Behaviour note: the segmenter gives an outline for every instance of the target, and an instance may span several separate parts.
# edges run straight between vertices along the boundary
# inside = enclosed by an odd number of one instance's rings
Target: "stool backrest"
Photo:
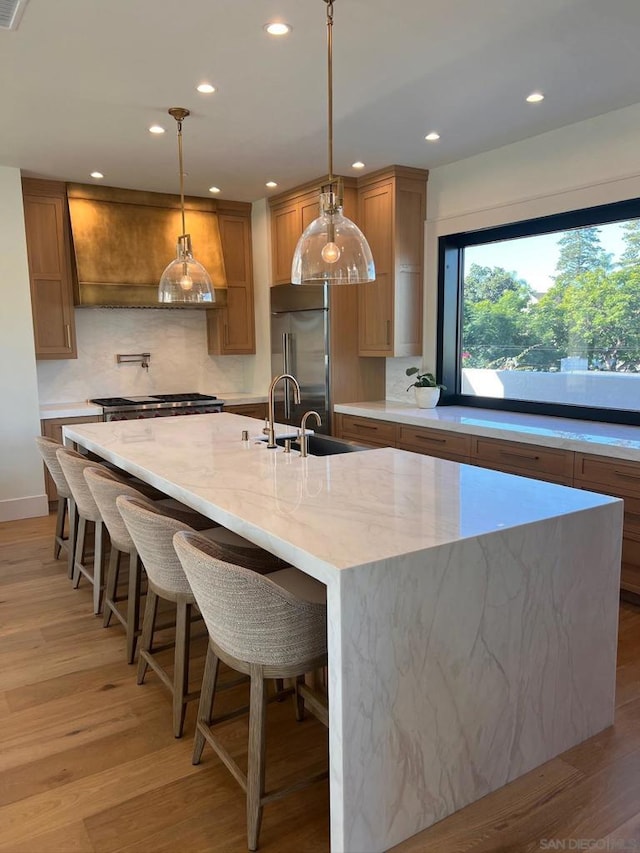
[[[135,546],[116,503],[117,496],[126,495],[137,499],[143,502],[147,502],[145,496],[122,480],[111,471],[105,468],[88,467],[84,468],[84,477],[109,533],[112,545],[122,552],[130,552]]]
[[[97,505],[91,493],[84,477],[84,469],[88,467],[95,467],[108,470],[94,460],[89,459],[81,454],[66,447],[60,447],[57,451],[56,455],[67,481],[80,516],[90,521],[100,522],[102,518]]]
[[[174,546],[189,582],[211,638],[218,647],[233,657],[248,663],[289,666],[316,658],[326,653],[326,606],[299,599],[273,581],[269,577],[215,558],[215,549],[206,538],[194,531],[177,533],[174,537]]]
[[[190,586],[173,547],[173,537],[176,532],[193,530],[187,524],[159,512],[152,504],[145,500],[121,494],[116,500],[116,505],[150,580],[159,590],[174,594],[191,594]]]
[[[58,460],[57,455],[57,450],[63,446],[58,442],[50,438],[41,436],[37,436],[35,440],[37,447],[54,482],[59,496],[67,499],[72,498],[71,490]]]

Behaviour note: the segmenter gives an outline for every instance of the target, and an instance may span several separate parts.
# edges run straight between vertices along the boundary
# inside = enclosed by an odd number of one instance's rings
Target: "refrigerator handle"
[[[291,343],[291,334],[285,332],[283,335],[283,363],[284,373],[291,373],[291,353],[290,349]],[[284,394],[284,411],[285,419],[289,420],[291,416],[291,407],[289,381],[285,379],[283,392]]]

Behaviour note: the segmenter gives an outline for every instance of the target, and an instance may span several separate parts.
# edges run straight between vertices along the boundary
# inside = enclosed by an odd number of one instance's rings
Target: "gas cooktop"
[[[196,393],[183,393],[181,394],[162,394],[124,397],[96,398],[89,400],[94,404],[102,406],[106,408],[111,407],[138,406],[147,404],[151,405],[165,403],[205,403],[217,400],[217,396],[207,395]]]

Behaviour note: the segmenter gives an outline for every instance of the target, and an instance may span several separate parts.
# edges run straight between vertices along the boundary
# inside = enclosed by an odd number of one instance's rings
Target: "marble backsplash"
[[[255,356],[212,356],[207,354],[206,323],[205,313],[199,310],[177,309],[148,310],[95,308],[76,310],[75,316],[78,350],[78,359],[37,361],[39,404],[79,401],[97,397],[163,393],[196,392],[217,394],[250,390],[245,387],[245,367]],[[137,364],[117,364],[116,354],[149,352],[151,356],[148,371]]]
[[[407,387],[412,383],[412,379],[406,376],[406,369],[413,366],[417,366],[422,370],[422,359],[418,356],[395,358],[386,358],[386,399],[391,401],[407,403],[413,405],[415,404],[415,399],[413,391],[407,391]]]

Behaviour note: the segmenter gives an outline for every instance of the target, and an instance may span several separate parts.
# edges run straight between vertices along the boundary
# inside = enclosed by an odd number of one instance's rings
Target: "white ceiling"
[[[186,106],[193,113],[184,123],[185,189],[188,194],[206,196],[212,183],[222,188],[224,198],[251,201],[268,195],[266,180],[278,181],[278,192],[326,173],[326,33],[324,0],[29,0],[17,32],[0,31],[0,164],[22,168],[27,175],[89,183],[91,170],[103,171],[107,185],[170,192],[178,191],[176,125],[166,112],[169,106]],[[352,175],[351,162],[362,159],[368,172],[393,163],[431,168],[640,101],[640,0],[334,0],[335,172]],[[294,32],[280,40],[266,35],[262,24],[275,19],[290,22]],[[537,88],[547,95],[540,105],[527,105],[525,96]],[[208,97],[194,90],[205,79],[219,90]],[[151,123],[163,123],[168,133],[156,138],[146,130]],[[433,129],[442,134],[439,143],[426,143],[423,136]]]

